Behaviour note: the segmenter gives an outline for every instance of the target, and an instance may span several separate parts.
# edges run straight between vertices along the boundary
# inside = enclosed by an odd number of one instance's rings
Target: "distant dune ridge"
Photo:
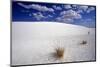
[[[12,25],[12,65],[19,65],[36,64],[53,63],[65,62],[82,61],[86,61],[95,60],[95,28],[89,28],[81,26],[69,24],[62,23],[50,22],[13,22]],[[61,58],[63,57],[63,59],[61,60],[57,59],[54,55],[55,51],[57,56]],[[83,41],[86,42],[84,46],[83,46],[79,44]],[[55,48],[57,48],[62,48],[59,50]]]
[[[26,36],[31,37],[50,37],[54,36],[52,37],[61,36],[76,35],[78,35],[87,34],[89,30],[89,28],[81,26],[69,24],[62,23],[50,22],[33,22],[35,23],[29,22],[14,22],[13,24],[12,22],[12,27],[15,27],[11,29],[13,29],[16,30],[11,32],[14,32],[15,35],[19,35],[14,37],[16,37],[20,36],[21,37],[28,37]]]

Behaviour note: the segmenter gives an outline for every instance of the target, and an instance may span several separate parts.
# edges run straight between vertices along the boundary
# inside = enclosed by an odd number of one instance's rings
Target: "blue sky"
[[[21,21],[28,22],[26,21],[31,22],[40,21],[38,22],[42,21],[55,22],[57,22],[71,24],[72,24],[80,25],[88,27],[95,28],[96,18],[96,7],[94,6],[85,5],[69,4],[63,4],[51,3],[47,3],[33,2],[29,2],[17,1],[13,1],[12,6],[12,21],[16,21],[17,22]]]

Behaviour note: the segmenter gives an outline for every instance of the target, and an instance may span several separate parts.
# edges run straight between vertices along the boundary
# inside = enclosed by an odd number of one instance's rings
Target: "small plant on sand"
[[[80,44],[84,45],[87,44],[87,41],[83,40]]]
[[[54,49],[53,58],[57,60],[63,60],[64,59],[64,55],[65,51],[64,45],[62,45],[62,40],[57,39],[57,40],[54,41],[55,46]]]
[[[90,32],[87,33],[90,34]]]
[[[64,55],[65,49],[61,47],[59,47],[55,49],[55,57],[58,59],[63,59],[64,57]]]

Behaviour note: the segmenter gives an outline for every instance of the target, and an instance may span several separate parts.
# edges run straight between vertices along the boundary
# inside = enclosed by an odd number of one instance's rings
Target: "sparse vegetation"
[[[55,49],[55,55],[57,59],[63,59],[64,55],[64,53],[65,49],[60,47],[59,47]]]
[[[84,45],[87,44],[87,41],[83,40],[80,44]]]
[[[89,34],[90,34],[89,30],[88,33]]]

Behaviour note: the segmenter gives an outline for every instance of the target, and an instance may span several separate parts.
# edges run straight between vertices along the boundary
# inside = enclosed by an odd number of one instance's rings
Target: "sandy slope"
[[[12,65],[20,65],[35,64],[50,63],[67,62],[80,61],[84,61],[95,60],[95,29],[91,28],[88,28],[80,26],[68,24],[51,22],[34,23],[30,22],[13,22],[12,25]],[[59,60],[51,55],[55,52],[55,48],[57,47],[64,47],[65,49],[64,58],[63,60]],[[88,41],[86,45],[80,45],[80,43],[84,40]],[[89,35],[88,33],[89,31]]]

